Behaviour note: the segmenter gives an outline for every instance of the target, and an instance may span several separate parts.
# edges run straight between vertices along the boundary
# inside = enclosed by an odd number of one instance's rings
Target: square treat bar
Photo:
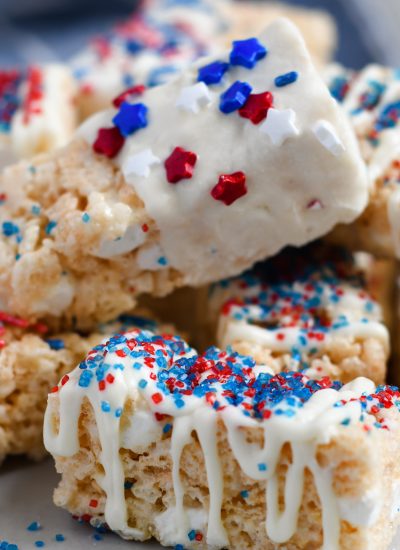
[[[0,70],[0,166],[13,163],[20,158],[27,158],[39,153],[49,151],[66,144],[70,139],[78,124],[76,101],[77,91],[77,86],[69,68],[58,64],[31,66],[24,70]]]
[[[203,356],[198,355],[179,338],[162,339],[147,331],[134,331],[117,335],[104,344],[96,347],[49,399],[44,431],[46,447],[54,456],[62,479],[55,493],[55,503],[95,525],[105,525],[126,539],[145,540],[155,536],[163,545],[179,548],[274,549],[385,550],[399,522],[398,510],[400,469],[397,457],[400,449],[399,392],[396,388],[383,386],[376,389],[372,381],[361,377],[346,386],[326,378],[316,382],[301,373],[291,372],[275,375],[266,367],[256,366],[253,359],[212,348]]]
[[[82,328],[114,317],[132,308],[138,294],[164,295],[180,285],[198,286],[237,274],[289,244],[301,245],[330,231],[335,224],[352,222],[366,205],[367,193],[365,170],[348,122],[312,65],[302,39],[295,27],[286,20],[277,20],[260,37],[234,42],[231,51],[215,59],[202,60],[169,84],[148,90],[140,97],[123,96],[114,104],[119,106],[94,116],[79,129],[79,137],[63,150],[6,169],[0,180],[6,196],[0,210],[0,298],[9,310],[29,318],[62,317],[67,323],[76,318]]]
[[[336,29],[332,18],[322,11],[300,9],[277,4],[262,4],[249,1],[245,3],[229,0],[199,0],[195,2],[172,2],[168,0],[149,0],[142,3],[132,16],[117,25],[104,35],[95,37],[87,47],[70,61],[79,87],[78,102],[81,119],[109,106],[112,99],[129,87],[146,86],[150,87],[164,83],[176,77],[179,72],[200,56],[209,55],[230,44],[231,38],[242,38],[261,32],[268,23],[280,16],[286,16],[296,24],[304,37],[311,54],[316,62],[322,63],[330,60],[336,40]]]
[[[362,153],[367,163],[370,189],[368,206],[360,217],[349,227],[339,226],[332,235],[332,239],[356,250],[365,250],[374,254],[394,258],[400,258],[400,128],[399,124],[400,112],[400,82],[398,70],[376,65],[372,65],[357,73],[335,65],[326,70],[326,80],[332,93],[342,105],[353,126],[359,141]]]
[[[305,370],[308,377],[328,376],[347,382],[359,376],[366,376],[378,384],[384,382],[389,354],[389,333],[383,321],[382,308],[370,293],[369,284],[376,291],[376,277],[370,273],[374,270],[364,260],[362,268],[356,263],[356,259],[343,249],[324,246],[317,243],[301,249],[289,249],[244,275],[215,285],[210,296],[210,318],[214,327],[214,334],[218,331],[217,342],[220,347],[231,346],[240,353],[251,355],[260,364],[266,364],[276,372],[287,370]],[[386,310],[392,302],[391,297],[386,296]]]
[[[36,459],[40,458],[44,455],[42,428],[47,395],[51,388],[80,361],[84,358],[91,348],[116,331],[134,327],[141,327],[156,331],[171,332],[175,329],[170,325],[159,325],[147,315],[123,315],[119,320],[99,327],[87,335],[82,335],[72,332],[57,334],[49,334],[44,325],[31,326],[23,319],[0,312],[1,325],[0,378],[0,464],[7,455],[25,454]]]

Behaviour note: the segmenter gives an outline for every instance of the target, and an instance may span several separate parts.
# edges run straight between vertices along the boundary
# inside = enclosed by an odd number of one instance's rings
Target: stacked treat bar
[[[276,19],[257,35],[261,22],[274,19],[279,7],[227,2],[187,2],[159,0],[145,3],[131,19],[96,41],[64,71],[72,85],[61,85],[71,112],[65,125],[64,111],[51,103],[60,100],[57,78],[36,97],[29,91],[34,73],[4,75],[4,87],[10,91],[3,111],[5,146],[25,159],[4,169],[0,177],[0,305],[0,459],[15,453],[43,457],[42,438],[62,477],[54,497],[55,503],[93,525],[111,529],[124,538],[142,541],[154,537],[163,545],[183,548],[374,550],[387,549],[400,523],[400,391],[387,383],[387,366],[396,329],[393,299],[395,266],[370,254],[395,257],[397,239],[397,147],[400,92],[396,72],[375,66],[358,75],[336,66],[316,69],[305,43],[322,65],[334,41],[331,22],[324,15],[282,10],[303,30],[306,40],[288,19]],[[70,137],[77,117],[83,122],[64,148],[56,148]]]

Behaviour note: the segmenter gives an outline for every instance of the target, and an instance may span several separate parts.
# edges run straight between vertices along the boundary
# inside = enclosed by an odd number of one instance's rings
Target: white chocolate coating
[[[211,103],[201,106],[197,114],[175,106],[183,90],[197,81],[197,70],[210,62],[203,60],[172,83],[148,91],[139,100],[148,107],[149,125],[130,136],[116,159],[123,172],[135,156],[147,149],[163,162],[150,165],[150,174],[129,177],[129,184],[133,186],[160,230],[160,245],[169,265],[184,274],[184,283],[195,285],[236,273],[255,261],[272,255],[288,244],[301,245],[327,232],[337,223],[348,223],[358,216],[366,204],[367,188],[365,170],[351,131],[345,118],[325,87],[312,65],[301,37],[293,25],[285,20],[277,20],[259,38],[269,52],[252,70],[242,67],[231,67],[224,77],[223,84],[210,86]],[[237,80],[248,82],[256,93],[271,91],[274,97],[274,110],[263,124],[276,125],[265,133],[262,125],[258,126],[239,116],[237,112],[226,115],[219,111],[219,95]],[[164,161],[177,146],[196,153],[197,161],[192,178],[171,185],[166,180]],[[210,193],[221,175],[240,171],[245,173],[248,192],[229,206],[213,199]],[[116,110],[111,110],[94,116],[80,128],[79,134],[92,144],[100,127],[109,127]],[[313,127],[322,121],[328,125],[344,148],[340,156],[326,149],[314,134]],[[283,87],[274,86],[274,78],[291,71],[298,71],[298,81]],[[316,200],[322,206],[318,209],[310,207]],[[276,111],[281,115],[274,122]]]

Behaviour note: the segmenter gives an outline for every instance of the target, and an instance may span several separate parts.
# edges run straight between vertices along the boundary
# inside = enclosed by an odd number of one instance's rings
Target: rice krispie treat
[[[55,503],[94,525],[105,525],[126,539],[145,540],[155,536],[163,545],[178,548],[276,549],[385,550],[398,524],[400,468],[397,456],[400,449],[399,390],[388,386],[376,388],[372,381],[361,377],[345,386],[326,377],[317,382],[296,371],[274,375],[266,366],[257,366],[252,358],[212,348],[200,357],[179,338],[162,339],[147,331],[133,331],[113,338],[92,350],[87,357],[49,397],[44,432],[46,448],[55,456],[61,481],[55,492]]]
[[[272,255],[287,244],[300,245],[328,232],[337,222],[349,223],[358,216],[366,204],[367,190],[364,166],[348,122],[310,62],[304,43],[296,28],[284,19],[271,25],[260,38],[235,41],[230,52],[212,60],[202,60],[174,82],[148,90],[142,97],[121,96],[113,108],[92,117],[79,130],[80,136],[62,151],[8,168],[0,180],[6,198],[0,209],[2,228],[0,247],[0,298],[7,309],[30,318],[52,317],[76,318],[81,327],[112,318],[131,308],[138,293],[164,295],[180,285],[198,286],[241,272],[258,260]]]
[[[49,151],[64,145],[68,142],[77,126],[77,120],[76,99],[77,87],[71,72],[67,67],[56,64],[51,64],[40,66],[32,66],[24,70],[0,70],[0,166],[13,163],[20,158],[27,158],[41,152]]]
[[[328,376],[347,382],[359,376],[365,376],[380,384],[385,380],[386,366],[389,354],[389,333],[383,322],[381,307],[371,295],[362,272],[351,255],[338,248],[325,248],[317,244],[299,250],[289,249],[250,272],[239,277],[215,285],[210,295],[210,317],[213,325],[218,324],[217,335],[217,344],[221,347],[231,346],[240,353],[253,356],[257,363],[267,365],[276,373],[286,370],[305,370],[308,377]]]
[[[47,395],[51,388],[80,361],[84,358],[91,348],[116,332],[138,327],[161,332],[176,332],[173,326],[160,324],[142,313],[122,316],[118,321],[100,326],[94,331],[86,335],[70,332],[55,335],[49,333],[46,326],[42,324],[31,325],[26,320],[0,312],[0,330],[1,334],[0,347],[0,464],[7,455],[25,454],[36,459],[41,458],[44,454],[42,428]]]
[[[331,56],[335,41],[335,27],[332,19],[323,12],[287,7],[277,4],[262,5],[257,2],[241,2],[226,0],[199,0],[195,2],[187,2],[164,0],[149,0],[143,2],[131,17],[116,26],[105,35],[96,38],[70,62],[79,86],[78,100],[81,119],[109,106],[112,99],[129,87],[154,86],[164,83],[176,77],[179,72],[200,56],[214,54],[229,45],[232,38],[243,38],[260,32],[274,19],[283,15],[292,20],[300,29],[314,59],[320,62],[327,61]]]
[[[400,108],[400,82],[398,70],[371,64],[358,74],[335,65],[327,71],[326,79],[334,96],[340,101],[353,126],[359,141],[362,153],[367,163],[369,180],[370,196],[368,206],[354,224],[348,227],[340,226],[334,231],[333,239],[357,250],[362,249],[381,256],[400,258],[400,128],[399,124]]]

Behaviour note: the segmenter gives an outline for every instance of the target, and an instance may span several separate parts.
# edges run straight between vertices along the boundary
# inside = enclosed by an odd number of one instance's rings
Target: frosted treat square
[[[0,70],[0,166],[11,164],[20,158],[28,158],[38,153],[49,151],[66,144],[71,137],[78,124],[76,105],[77,86],[70,70],[65,66],[53,64],[45,65],[31,66],[24,70]]]
[[[351,227],[339,226],[333,234],[334,240],[357,249],[362,249],[378,255],[394,258],[400,258],[400,195],[399,191],[400,171],[400,128],[399,124],[400,108],[400,80],[398,70],[376,65],[370,65],[358,73],[336,66],[327,69],[326,80],[333,94],[340,102],[354,128],[364,157],[368,165],[369,188],[369,202],[367,208]]]
[[[78,363],[83,359],[91,348],[116,332],[135,327],[145,328],[162,333],[172,333],[177,331],[170,325],[157,323],[146,311],[122,316],[117,321],[99,326],[86,335],[73,332],[53,333],[43,324],[31,325],[24,319],[0,312],[1,349],[0,354],[0,464],[6,456],[23,454],[35,459],[43,458],[45,452],[43,446],[43,421],[47,395],[61,378],[64,382],[69,378],[64,376]]]
[[[362,377],[344,386],[327,378],[315,382],[297,371],[275,375],[266,367],[257,366],[251,358],[213,348],[201,357],[178,338],[162,339],[147,332],[131,331],[95,348],[49,399],[45,423],[45,441],[47,448],[55,457],[61,481],[55,492],[55,503],[96,526],[105,524],[125,539],[144,540],[155,537],[164,545],[179,548],[235,548],[248,549],[283,548],[364,549],[385,550],[399,522],[398,507],[399,466],[397,458],[399,447],[399,390],[388,386],[375,387],[372,381]]]
[[[331,230],[337,222],[350,223],[364,208],[367,196],[365,169],[348,122],[313,67],[299,32],[285,19],[272,24],[260,38],[234,41],[231,51],[215,59],[202,60],[173,82],[147,91],[137,98],[119,97],[114,108],[94,116],[79,129],[79,137],[63,150],[7,169],[0,180],[7,198],[0,210],[3,233],[0,244],[1,298],[10,310],[28,317],[54,316],[77,320],[83,327],[131,309],[138,294],[164,295],[180,285],[198,286],[243,272],[258,260],[269,257],[288,244],[301,245]]]
[[[209,318],[220,347],[231,346],[240,353],[253,356],[258,364],[266,364],[276,373],[287,370],[298,370],[313,378],[327,376],[347,382],[359,376],[366,376],[378,384],[384,382],[389,354],[389,332],[384,323],[383,308],[371,292],[383,297],[385,311],[392,308],[392,295],[383,295],[382,288],[381,266],[377,270],[362,257],[362,261],[340,248],[326,247],[318,243],[298,250],[289,248],[279,255],[244,275],[220,283],[214,286],[210,294],[209,305]],[[385,276],[390,274],[384,270]]]

